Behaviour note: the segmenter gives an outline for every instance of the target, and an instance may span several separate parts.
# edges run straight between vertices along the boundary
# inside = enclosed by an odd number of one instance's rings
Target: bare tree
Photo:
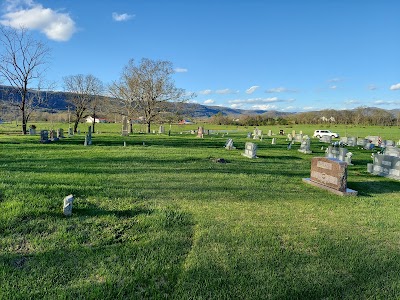
[[[42,82],[48,61],[50,52],[49,48],[43,43],[35,39],[29,34],[25,28],[16,29],[7,27],[0,27],[0,77],[16,91],[15,97],[12,97],[10,104],[18,108],[22,115],[22,128],[23,134],[27,134],[27,124],[29,119],[30,113],[38,102],[38,98],[29,96],[29,89],[33,86],[40,87]]]
[[[93,108],[97,98],[103,91],[103,85],[101,80],[90,74],[88,75],[79,74],[77,75],[73,75],[67,76],[63,78],[65,91],[69,92],[67,98],[67,102],[72,105],[75,113],[74,130],[75,134],[77,131],[78,125],[81,120],[85,117],[89,115],[87,112],[90,108]]]
[[[150,127],[153,122],[157,120],[161,113],[167,110],[171,102],[185,101],[194,95],[186,95],[185,90],[176,87],[171,77],[174,72],[171,61],[154,60],[143,58],[140,63],[136,65],[134,60],[130,60],[124,69],[119,81],[113,83],[110,89],[110,93],[116,98],[122,101],[122,106],[125,110],[125,114],[132,118],[134,114],[143,118],[147,126],[147,132],[150,133]]]

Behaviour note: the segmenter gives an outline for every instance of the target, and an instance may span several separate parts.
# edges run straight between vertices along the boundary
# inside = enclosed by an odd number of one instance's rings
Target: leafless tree
[[[27,132],[27,125],[31,111],[39,104],[37,97],[32,97],[32,94],[29,94],[29,90],[36,86],[36,91],[43,88],[44,73],[49,59],[50,49],[42,42],[34,39],[25,28],[16,29],[2,26],[0,29],[0,77],[15,90],[15,95],[10,100],[9,104],[18,108],[22,115],[22,130],[25,135]]]
[[[157,120],[161,113],[167,110],[171,102],[186,101],[194,95],[187,95],[184,89],[177,88],[171,76],[175,72],[170,61],[154,60],[144,58],[136,65],[134,60],[130,60],[122,73],[120,80],[112,84],[110,88],[110,92],[116,99],[120,99],[121,103],[120,107],[124,108],[124,112],[129,118],[138,117],[142,117],[147,125],[147,132],[150,133],[150,127],[153,122]]]
[[[77,132],[78,125],[81,120],[85,117],[89,115],[88,110],[97,106],[96,102],[98,98],[101,94],[103,90],[103,85],[101,80],[90,74],[88,75],[79,74],[77,75],[73,75],[67,76],[63,78],[64,84],[64,90],[68,92],[67,101],[71,105],[74,110],[75,114],[74,127],[74,132]]]

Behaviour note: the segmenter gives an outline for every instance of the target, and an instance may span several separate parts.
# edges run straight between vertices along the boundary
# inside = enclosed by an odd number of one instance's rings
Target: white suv
[[[321,138],[323,136],[331,136],[333,138],[338,138],[339,136],[339,134],[332,132],[329,130],[315,130],[313,136],[314,137]]]

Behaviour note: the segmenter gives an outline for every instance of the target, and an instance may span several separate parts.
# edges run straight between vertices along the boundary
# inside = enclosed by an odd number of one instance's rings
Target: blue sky
[[[32,30],[37,38],[45,40],[51,48],[51,63],[47,75],[48,79],[57,82],[58,89],[62,90],[62,77],[76,74],[93,74],[107,84],[118,79],[123,68],[131,58],[138,61],[143,58],[170,60],[176,69],[174,79],[177,86],[198,95],[192,101],[202,104],[247,109],[259,109],[285,111],[302,111],[326,109],[349,109],[361,106],[372,106],[387,109],[400,108],[400,1],[396,0],[172,0],[13,0],[1,0],[0,23],[7,26],[24,26]]]

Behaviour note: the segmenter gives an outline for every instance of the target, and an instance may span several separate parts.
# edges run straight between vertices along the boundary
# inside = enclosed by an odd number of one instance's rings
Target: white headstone
[[[63,214],[66,216],[71,216],[72,214],[72,206],[74,198],[72,194],[67,196],[66,196],[63,201]]]

